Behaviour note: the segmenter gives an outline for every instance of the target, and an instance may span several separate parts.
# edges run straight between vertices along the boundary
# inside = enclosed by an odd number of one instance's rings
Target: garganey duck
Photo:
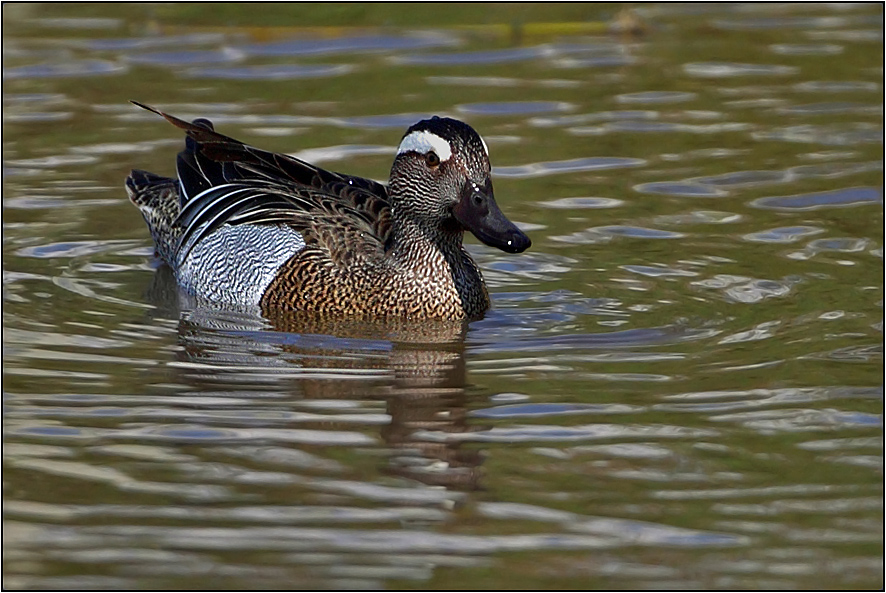
[[[463,245],[463,232],[468,229],[483,243],[510,253],[524,252],[531,240],[504,216],[494,200],[487,145],[472,127],[460,121],[436,116],[411,125],[400,142],[387,185],[363,178],[328,171],[287,155],[260,150],[218,133],[206,118],[187,122],[135,101],[138,106],[157,113],[187,133],[186,147],[177,157],[177,180],[134,169],[125,182],[130,199],[143,214],[155,242],[157,254],[172,268],[179,284],[190,293],[209,300],[279,309],[368,317],[470,319],[482,316],[489,306],[489,297],[481,272]]]

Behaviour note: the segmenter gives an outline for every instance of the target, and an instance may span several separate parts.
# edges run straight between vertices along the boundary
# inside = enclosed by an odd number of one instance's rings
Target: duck
[[[504,215],[494,199],[488,145],[470,125],[452,118],[436,116],[414,123],[402,136],[386,183],[326,170],[289,155],[262,150],[216,132],[211,121],[201,117],[189,122],[142,103],[131,102],[160,116],[186,133],[185,146],[176,159],[175,179],[134,168],[124,182],[130,201],[139,209],[152,236],[156,255],[173,270],[177,284],[189,294],[213,302],[260,307],[264,311],[294,311],[346,317],[470,320],[482,317],[490,307],[489,294],[480,269],[462,242],[467,230],[484,244],[516,255],[531,246],[531,239]]]

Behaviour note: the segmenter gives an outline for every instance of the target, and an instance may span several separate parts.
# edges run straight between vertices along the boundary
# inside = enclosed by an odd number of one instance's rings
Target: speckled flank
[[[178,283],[191,292],[215,301],[236,302],[258,306],[266,289],[274,279],[280,267],[306,245],[299,233],[283,225],[224,225],[196,245],[190,252],[184,263],[176,269]]]
[[[215,301],[258,305],[264,292],[282,265],[306,244],[299,233],[284,225],[224,225],[201,241],[189,252],[184,262],[179,262],[181,253],[179,242],[183,230],[175,224],[181,211],[179,185],[178,181],[135,170],[126,182],[130,198],[143,214],[154,239],[158,255],[172,267],[178,283],[190,293]]]

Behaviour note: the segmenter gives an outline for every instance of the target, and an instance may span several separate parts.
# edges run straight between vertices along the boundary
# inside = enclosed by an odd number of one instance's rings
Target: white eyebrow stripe
[[[433,150],[442,161],[447,161],[452,155],[452,150],[449,142],[437,135],[426,131],[414,131],[406,136],[401,142],[397,152],[398,155],[412,150],[421,154],[426,154]]]

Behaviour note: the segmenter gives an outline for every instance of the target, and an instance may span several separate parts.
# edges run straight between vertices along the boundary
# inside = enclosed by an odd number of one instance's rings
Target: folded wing
[[[182,209],[174,224],[182,229],[178,252],[178,260],[182,263],[196,244],[224,224],[284,224],[303,234],[307,246],[327,251],[333,262],[340,261],[346,241],[348,255],[361,254],[370,257],[382,255],[391,230],[390,208],[386,187],[374,181],[327,171],[287,155],[260,150],[214,131],[210,122],[204,119],[188,122],[133,101],[137,105],[158,114],[187,133],[186,148],[178,155],[177,170],[181,188]]]

